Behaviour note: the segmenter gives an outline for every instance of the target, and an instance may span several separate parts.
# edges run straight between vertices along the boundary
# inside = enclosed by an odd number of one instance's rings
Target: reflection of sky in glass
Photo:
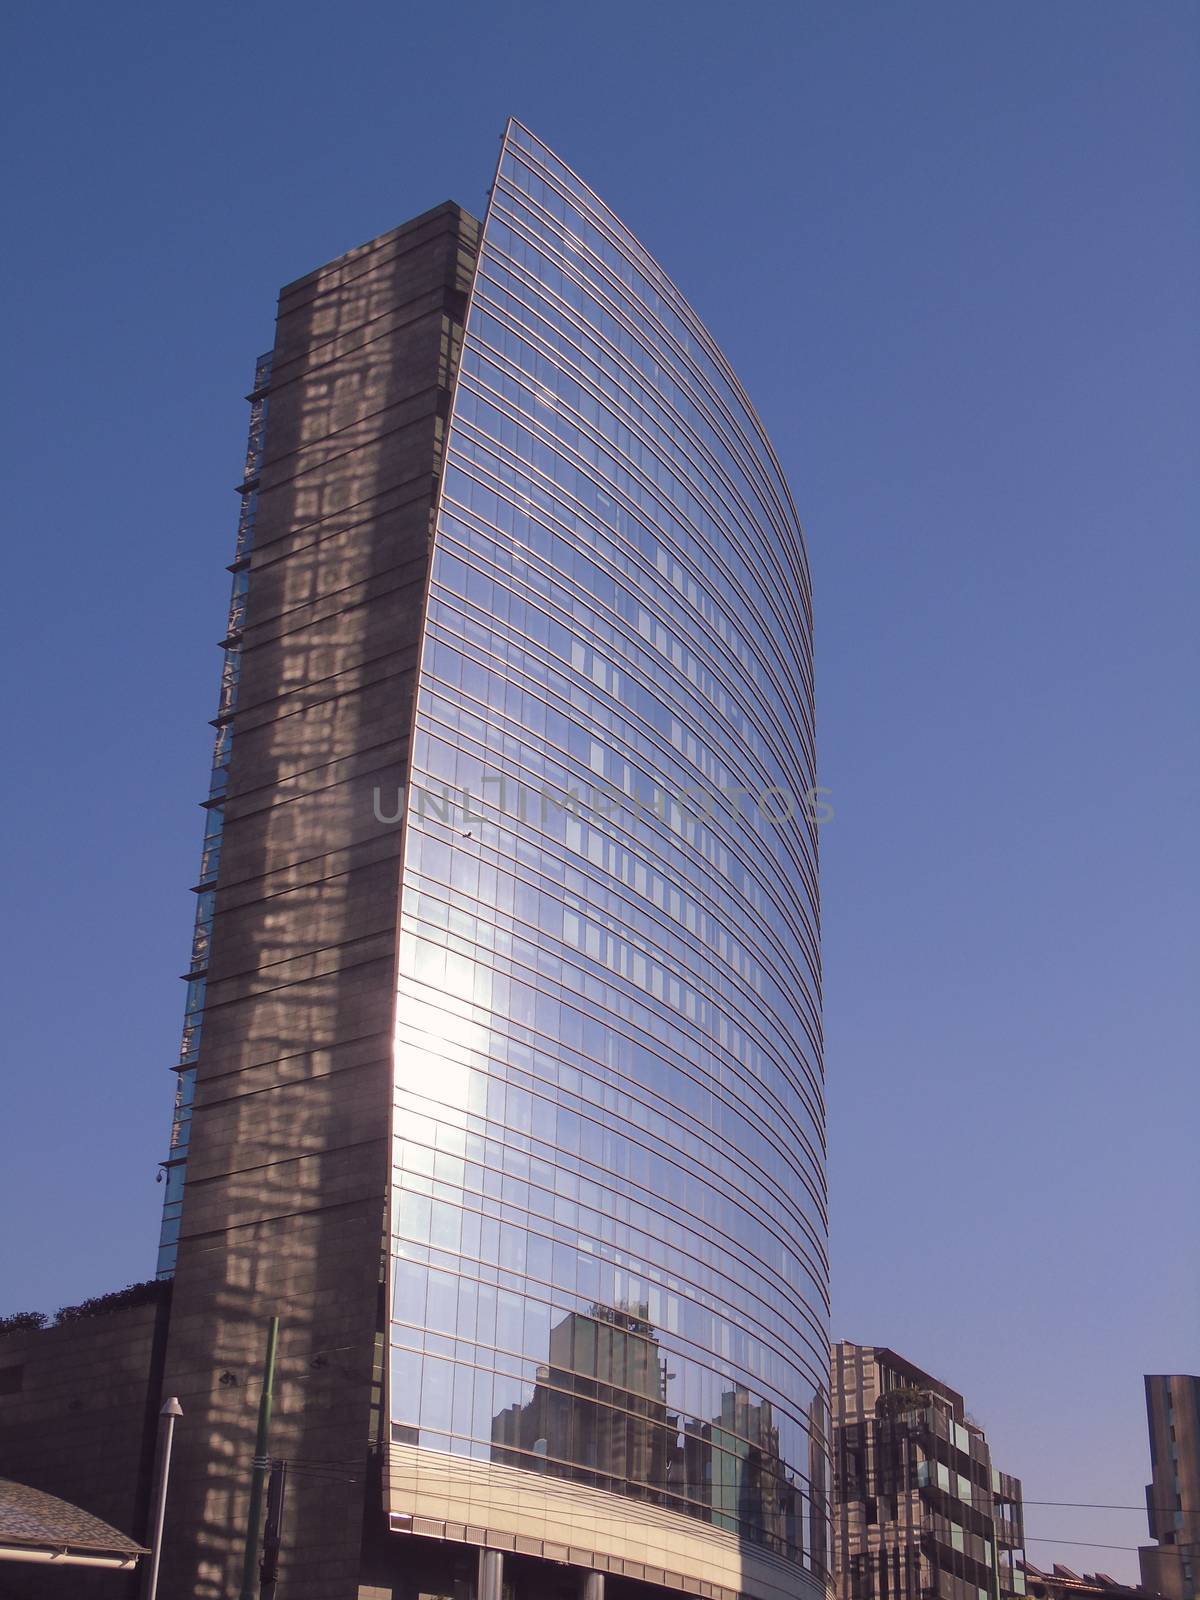
[[[803,795],[814,782],[809,585],[796,516],[768,444],[735,380],[690,310],[610,212],[522,128],[510,127],[485,228],[448,443],[416,712],[412,787],[470,789],[470,813],[429,804],[407,816],[397,1021],[391,1411],[396,1439],[575,1479],[698,1516],[792,1555],[823,1556],[824,1446],[809,1440],[810,1410],[826,1383],[827,1272],[814,828],[804,813],[772,827],[733,793]],[[548,801],[601,783],[628,797],[703,792],[705,805],[594,808]]]

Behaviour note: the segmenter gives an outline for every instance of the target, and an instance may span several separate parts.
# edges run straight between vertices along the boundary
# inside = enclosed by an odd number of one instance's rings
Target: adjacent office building
[[[163,1388],[181,1399],[163,1592],[217,1599],[238,1584],[266,1321],[282,1318],[271,1454],[290,1462],[280,1580],[291,1600],[692,1593],[732,1600],[816,1600],[829,1563],[827,1268],[810,586],[797,514],[771,446],[732,370],[682,295],[616,216],[539,141],[510,123],[483,225],[448,203],[334,261],[281,292],[275,345],[256,370],[171,1148],[159,1272],[174,1279]],[[955,1471],[987,1474],[970,1438]]]
[[[967,1416],[963,1396],[891,1350],[842,1342],[832,1346],[832,1377],[834,1488],[833,1543],[834,1589],[839,1600],[1003,1600],[1026,1593],[1023,1565],[1023,1519],[1020,1482],[994,1468],[984,1431]]]
[[[1150,1444],[1152,1481],[1146,1487],[1149,1533],[1155,1544],[1138,1550],[1143,1586],[1171,1600],[1196,1600],[1200,1559],[1200,1376],[1178,1375],[1147,1375],[1144,1380]]]

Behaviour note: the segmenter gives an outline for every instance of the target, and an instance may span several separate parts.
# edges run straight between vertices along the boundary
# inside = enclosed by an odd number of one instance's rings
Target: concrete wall
[[[413,693],[441,444],[478,226],[447,204],[285,288],[280,298],[209,974],[165,1383],[183,1402],[162,1592],[211,1600],[237,1592],[267,1318],[282,1318],[272,1453],[301,1465],[290,1477],[282,1568],[289,1600],[347,1600],[357,1594],[369,1446],[377,1439],[381,1273],[388,1163],[400,828],[375,820],[372,799],[378,785],[387,810],[406,773]]]

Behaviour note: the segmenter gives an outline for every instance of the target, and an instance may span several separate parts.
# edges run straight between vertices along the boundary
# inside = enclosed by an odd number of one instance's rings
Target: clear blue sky
[[[961,1388],[1032,1499],[1139,1503],[1147,1469],[1141,1373],[1197,1368],[1195,908],[1198,132],[1200,10],[1157,0],[1002,4],[644,4],[139,6],[116,4],[26,7],[9,25],[7,256],[8,666],[3,1045],[8,1062],[0,1169],[2,1309],[49,1308],[150,1274],[177,1036],[207,769],[249,380],[282,283],[446,197],[480,211],[505,116],[517,113],[609,199],[690,295],[756,399],[795,488],[816,577],[821,767],[837,811],[823,835],[836,1333],[897,1348]],[[1139,1515],[1030,1508],[1032,1532],[1133,1546],[1145,1531]],[[1132,1574],[1132,1555],[1030,1544],[1033,1557]]]

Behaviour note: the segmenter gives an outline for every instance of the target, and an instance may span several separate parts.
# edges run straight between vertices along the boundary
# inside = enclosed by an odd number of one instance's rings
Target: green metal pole
[[[273,1386],[279,1325],[279,1317],[271,1317],[269,1325],[253,1466],[240,1600],[254,1600],[258,1585],[257,1568],[265,1482],[269,1464],[268,1451],[273,1395]]]

